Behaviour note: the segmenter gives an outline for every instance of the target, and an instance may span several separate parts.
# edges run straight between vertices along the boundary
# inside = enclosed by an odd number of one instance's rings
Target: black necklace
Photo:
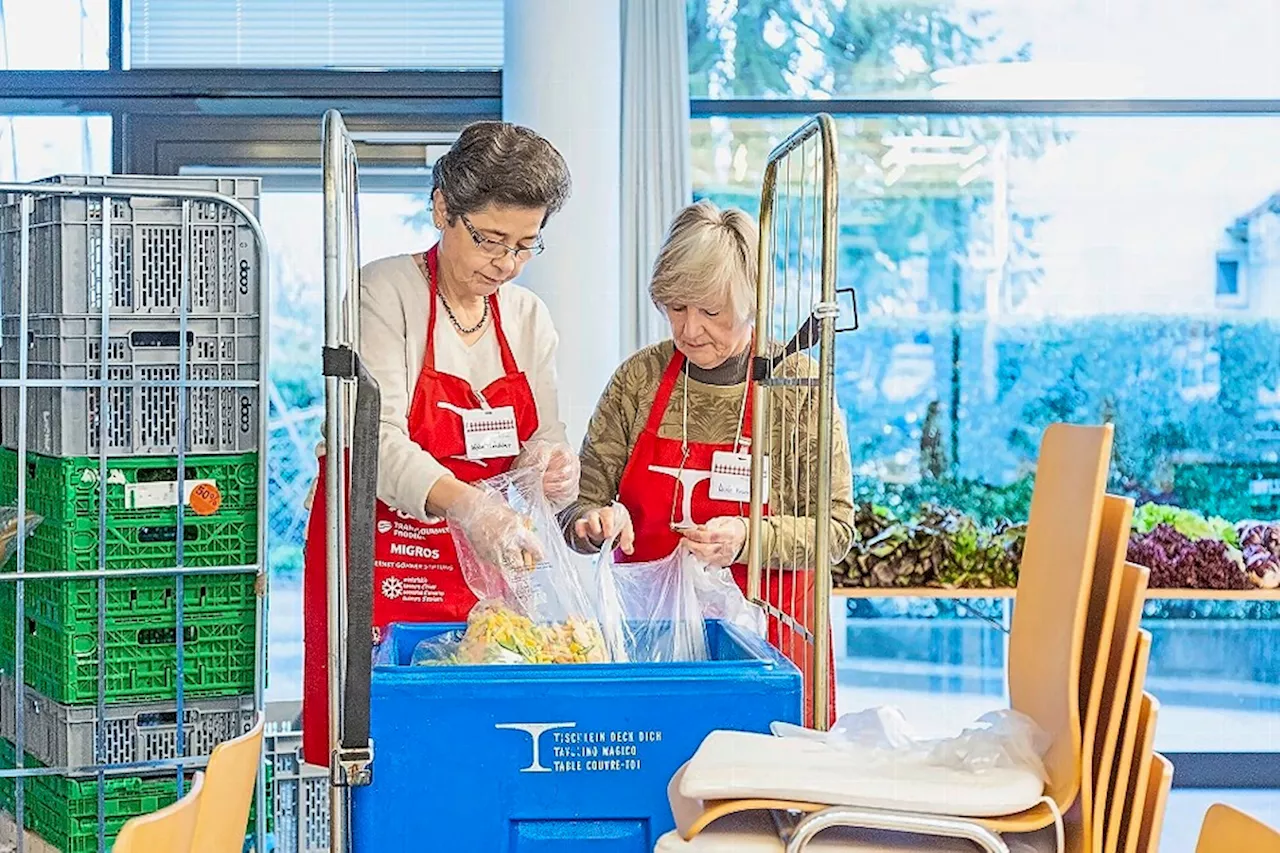
[[[489,313],[489,301],[487,297],[483,302],[482,316],[476,324],[469,328],[465,328],[461,325],[444,296],[443,291],[439,288],[437,282],[437,292],[441,302],[452,324],[459,334],[464,335],[473,334],[482,328],[487,321]],[[428,272],[428,277],[430,280],[430,269],[425,260],[425,254],[423,266]]]
[[[488,318],[489,312],[489,300],[485,298],[484,302],[482,315],[478,322],[473,326],[469,328],[464,328],[459,322],[444,296],[440,291],[440,299],[451,322],[455,329],[462,335],[468,335],[474,333],[482,328],[485,324]]]

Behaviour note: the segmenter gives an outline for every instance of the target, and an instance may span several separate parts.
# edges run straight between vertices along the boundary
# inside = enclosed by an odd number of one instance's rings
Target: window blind
[[[497,69],[503,64],[503,0],[129,0],[129,65],[134,68],[246,67],[400,69]]]

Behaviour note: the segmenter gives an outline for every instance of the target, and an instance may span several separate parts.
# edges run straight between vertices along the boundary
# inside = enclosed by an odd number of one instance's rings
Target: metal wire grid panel
[[[330,351],[346,349],[355,353],[359,340],[359,268],[358,162],[354,143],[339,112],[330,109],[323,117],[322,177],[324,201],[325,346]],[[347,638],[347,573],[349,532],[348,499],[344,476],[326,476],[326,551],[330,745],[337,750],[343,728]],[[325,429],[326,455],[329,459],[346,460],[354,428],[357,385],[353,378],[325,375]],[[351,849],[349,830],[349,788],[335,783],[330,786],[329,836],[331,849],[340,853]]]
[[[0,786],[12,799],[17,853],[24,853],[28,785],[38,777],[72,776],[96,784],[97,850],[106,853],[106,787],[119,777],[172,772],[173,790],[182,793],[187,775],[206,764],[213,742],[246,730],[263,707],[265,653],[266,455],[259,440],[266,434],[268,259],[266,240],[257,217],[238,199],[211,189],[195,189],[188,179],[123,176],[61,179],[33,184],[0,184],[1,292],[8,333],[0,390],[13,428],[3,439],[15,457],[16,512],[13,565],[0,572],[0,594],[13,596],[13,625],[3,626],[13,640],[13,672],[4,674],[13,703],[3,714],[14,760],[0,767]],[[52,719],[39,721],[59,731],[64,760],[27,766],[29,694],[26,686],[27,592],[31,584],[63,584],[63,600],[96,611],[96,680],[93,705],[43,702]],[[200,447],[210,434],[193,428],[192,415],[218,420],[213,436],[223,432],[222,415],[254,437],[256,488],[247,488],[237,499],[257,524],[252,559],[235,564],[189,565],[187,561],[190,481],[192,446],[205,453],[231,447]],[[184,587],[196,573],[203,578],[248,577],[253,600],[252,709],[224,701],[215,709],[185,695],[187,645],[197,629],[186,625]],[[108,706],[108,580],[173,578],[172,598],[175,627],[138,630],[138,640],[175,644],[174,700],[152,714],[114,701]],[[176,509],[172,533],[148,541],[172,541],[174,565],[141,567],[135,554],[110,560],[109,493],[121,476],[122,455],[159,452],[122,444],[132,428],[157,436],[157,427],[138,412],[121,413],[129,395],[148,409],[174,408],[173,424],[160,441],[175,459],[175,471],[162,466],[169,483],[134,483],[133,500],[146,493]],[[28,571],[28,449],[91,459],[82,481],[90,483],[96,519],[91,556],[56,570]],[[78,370],[35,371],[29,351],[36,346],[37,313],[65,314],[81,322],[87,345]],[[33,401],[39,393],[62,393],[84,407],[77,414],[91,434],[61,432],[69,446],[31,447],[28,419]],[[255,351],[247,353],[200,336],[219,312],[256,327]],[[177,346],[177,358],[164,369],[123,371],[111,362],[124,356],[119,330],[140,349]],[[259,770],[256,794],[255,850],[265,850],[265,773]],[[250,362],[228,373],[210,374],[196,362],[203,355]],[[49,211],[61,206],[82,214],[55,237]],[[215,412],[227,391],[247,396],[253,404]],[[87,605],[68,591],[96,579],[96,589]],[[91,761],[75,763],[84,753],[85,722],[92,724]],[[162,212],[166,222],[141,225],[138,220]],[[226,661],[196,658],[196,667],[217,667]],[[67,523],[90,511],[76,503]],[[68,414],[55,412],[47,420],[65,420]],[[68,678],[80,667],[72,660]]]
[[[836,279],[838,190],[836,137],[832,119],[823,113],[808,120],[770,153],[764,174],[759,217],[760,234],[755,347],[753,421],[748,597],[762,606],[770,618],[770,640],[803,670],[806,724],[826,730],[831,692],[830,592],[831,582],[832,433],[834,398],[834,338],[838,313]],[[765,553],[762,531],[766,513],[780,532],[770,553]],[[816,344],[816,359],[807,353]]]

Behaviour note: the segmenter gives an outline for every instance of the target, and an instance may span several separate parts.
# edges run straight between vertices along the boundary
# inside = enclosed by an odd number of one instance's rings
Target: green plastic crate
[[[175,700],[178,675],[176,653],[176,615],[117,615],[107,611],[105,640],[105,702]],[[225,613],[184,616],[184,642],[183,681],[184,695],[194,698],[240,695],[254,692],[255,611],[251,603]],[[24,619],[24,683],[55,701],[71,705],[97,702],[99,646],[96,620],[65,625],[50,624],[33,615],[29,606]],[[0,631],[0,668],[12,676],[15,672],[15,639],[12,629]],[[0,624],[13,625],[15,601],[11,583],[0,589]]]
[[[193,567],[216,567],[240,565],[255,565],[258,561],[258,532],[256,511],[237,515],[219,514],[203,518],[191,517],[184,519],[183,565]],[[26,570],[33,571],[94,570],[99,566],[99,539],[97,521],[64,525],[43,523],[30,535],[26,550]],[[176,524],[132,521],[115,521],[107,526],[106,546],[106,569],[151,568],[170,568],[178,565]],[[6,568],[13,570],[16,562],[11,560]]]
[[[50,579],[24,582],[25,611],[28,617],[54,627],[67,626],[78,632],[91,631],[96,633],[99,604],[99,586],[96,579],[67,581]],[[247,611],[252,614],[255,604],[256,575],[249,573],[209,575],[185,575],[183,582],[183,611],[185,619]],[[108,578],[105,585],[108,618],[152,616],[173,619],[176,599],[175,577],[130,577]]]
[[[96,459],[81,457],[61,459],[28,454],[26,507],[45,519],[29,536],[26,547],[26,569],[32,571],[94,570],[100,565],[99,467]],[[177,507],[162,505],[176,498],[176,457],[143,457],[108,460],[107,522],[104,546],[106,568],[167,568],[177,565]],[[201,481],[216,483],[222,502],[216,513],[200,516],[188,506],[183,519],[183,564],[190,566],[254,565],[258,559],[258,455],[187,458],[185,476],[188,488]],[[0,449],[0,505],[14,505],[17,500],[17,453]],[[4,569],[16,571],[16,560],[9,560]]]
[[[94,457],[50,457],[28,452],[26,471],[28,508],[53,521],[97,524],[99,515],[99,460]],[[175,457],[128,457],[108,459],[107,486],[108,521],[134,520],[176,524],[176,506],[154,506],[176,496],[177,461]],[[257,453],[239,455],[186,457],[184,475],[189,486],[197,482],[213,481],[221,497],[220,513],[235,514],[254,511],[258,504],[259,462]],[[17,452],[0,448],[0,500],[11,504],[17,497]],[[186,515],[192,515],[189,504]]]
[[[27,778],[24,784],[24,821],[26,828],[63,853],[98,853],[98,785],[96,777],[39,776]],[[133,817],[150,813],[175,801],[178,795],[176,775],[172,772],[142,776],[106,776],[104,783],[105,844],[108,851],[125,822]],[[12,813],[16,810],[15,779],[0,777],[0,807]],[[10,742],[0,738],[0,768],[14,767],[14,749]],[[251,805],[246,834],[253,834],[256,815],[256,795]],[[266,824],[268,833],[273,829],[273,809],[268,809]],[[267,764],[267,791],[271,790],[272,768]],[[43,766],[27,755],[26,766]]]

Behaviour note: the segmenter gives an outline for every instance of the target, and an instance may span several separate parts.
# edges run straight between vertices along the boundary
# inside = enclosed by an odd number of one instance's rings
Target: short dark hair
[[[507,122],[482,121],[468,125],[447,152],[436,160],[433,169],[433,191],[441,191],[450,221],[491,204],[527,208],[546,208],[544,222],[561,209],[571,191],[570,172],[561,154],[544,138],[528,128]]]

